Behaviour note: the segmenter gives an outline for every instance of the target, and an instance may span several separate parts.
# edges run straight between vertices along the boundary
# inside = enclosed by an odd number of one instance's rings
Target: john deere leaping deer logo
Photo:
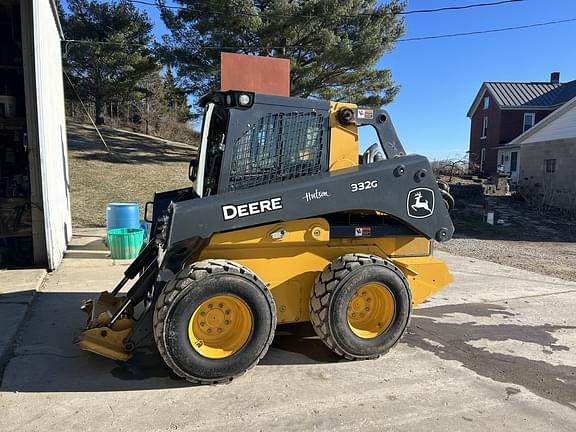
[[[427,200],[423,201],[422,200],[422,194],[421,192],[417,192],[414,196],[415,196],[415,203],[411,205],[412,210],[417,211],[419,210],[417,209],[424,209],[428,212],[431,213],[432,211],[429,207],[428,202]]]
[[[434,193],[431,189],[425,188],[418,188],[410,191],[407,198],[407,212],[410,217],[415,218],[425,218],[431,216],[434,211]]]

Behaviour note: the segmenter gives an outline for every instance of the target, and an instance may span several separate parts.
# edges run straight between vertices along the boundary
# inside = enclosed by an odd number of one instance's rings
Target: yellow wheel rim
[[[210,298],[202,303],[193,313],[189,322],[188,331],[189,339],[193,347],[197,352],[205,357],[213,359],[221,359],[231,356],[243,347],[252,332],[253,326],[252,314],[244,301],[237,297],[229,295],[218,295]]]
[[[393,295],[389,288],[382,284],[378,283],[369,283],[362,286],[354,293],[349,302],[348,306],[347,315],[348,325],[354,334],[364,339],[370,339],[379,336],[388,329],[394,319],[396,308],[395,300]]]

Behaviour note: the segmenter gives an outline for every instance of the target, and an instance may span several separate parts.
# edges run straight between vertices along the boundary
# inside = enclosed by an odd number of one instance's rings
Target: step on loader
[[[454,229],[447,209],[454,204],[448,188],[436,182],[427,158],[405,153],[386,111],[359,107],[353,104],[274,96],[235,91],[210,93],[199,100],[204,113],[200,150],[188,169],[192,187],[155,194],[154,201],[146,206],[146,218],[153,224],[149,241],[115,289],[81,306],[90,317],[79,339],[80,348],[117,360],[128,361],[136,349],[154,346],[174,373],[194,383],[226,383],[256,365],[269,349],[277,325],[309,321],[320,339],[335,353],[348,359],[374,359],[391,349],[406,331],[412,308],[453,280],[444,263],[432,256],[433,241],[444,242],[450,239]],[[379,141],[360,154],[358,133],[360,127],[374,127]],[[135,279],[129,290],[121,289]]]

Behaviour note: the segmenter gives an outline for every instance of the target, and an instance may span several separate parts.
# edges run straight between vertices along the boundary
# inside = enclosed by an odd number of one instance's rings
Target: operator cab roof
[[[330,106],[330,102],[325,100],[269,95],[237,90],[231,90],[227,91],[213,91],[202,96],[199,100],[199,106],[203,108],[209,103],[212,103],[229,108],[238,108],[243,109],[250,108],[254,103],[258,104],[271,105],[309,109],[328,110]]]

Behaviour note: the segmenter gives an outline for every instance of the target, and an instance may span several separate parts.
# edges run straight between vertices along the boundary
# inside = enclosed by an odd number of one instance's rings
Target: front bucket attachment
[[[156,261],[158,252],[158,246],[152,238],[139,255],[126,270],[123,278],[111,292],[102,292],[96,301],[90,300],[86,301],[80,308],[88,314],[87,326],[80,334],[78,344],[80,348],[115,360],[127,361],[131,356],[131,352],[134,348],[134,343],[128,340],[132,333],[135,321],[134,316],[134,307],[142,301],[153,286],[158,270],[158,265]],[[139,276],[129,291],[120,295],[120,290],[131,280]]]
[[[78,345],[82,349],[88,351],[116,360],[125,361],[129,359],[131,355],[125,348],[125,341],[132,331],[133,324],[133,320],[129,318],[122,318],[117,320],[110,327],[109,324],[111,319],[125,303],[126,299],[124,296],[118,297],[114,296],[108,292],[102,292],[96,302],[89,300],[85,302],[81,309],[88,313],[89,316],[86,328],[80,333]]]
[[[92,300],[87,300],[81,307],[82,310],[88,314],[87,328],[91,328],[99,326],[106,325],[114,314],[120,309],[126,299],[126,296],[115,296],[104,290],[100,295],[96,302]]]

